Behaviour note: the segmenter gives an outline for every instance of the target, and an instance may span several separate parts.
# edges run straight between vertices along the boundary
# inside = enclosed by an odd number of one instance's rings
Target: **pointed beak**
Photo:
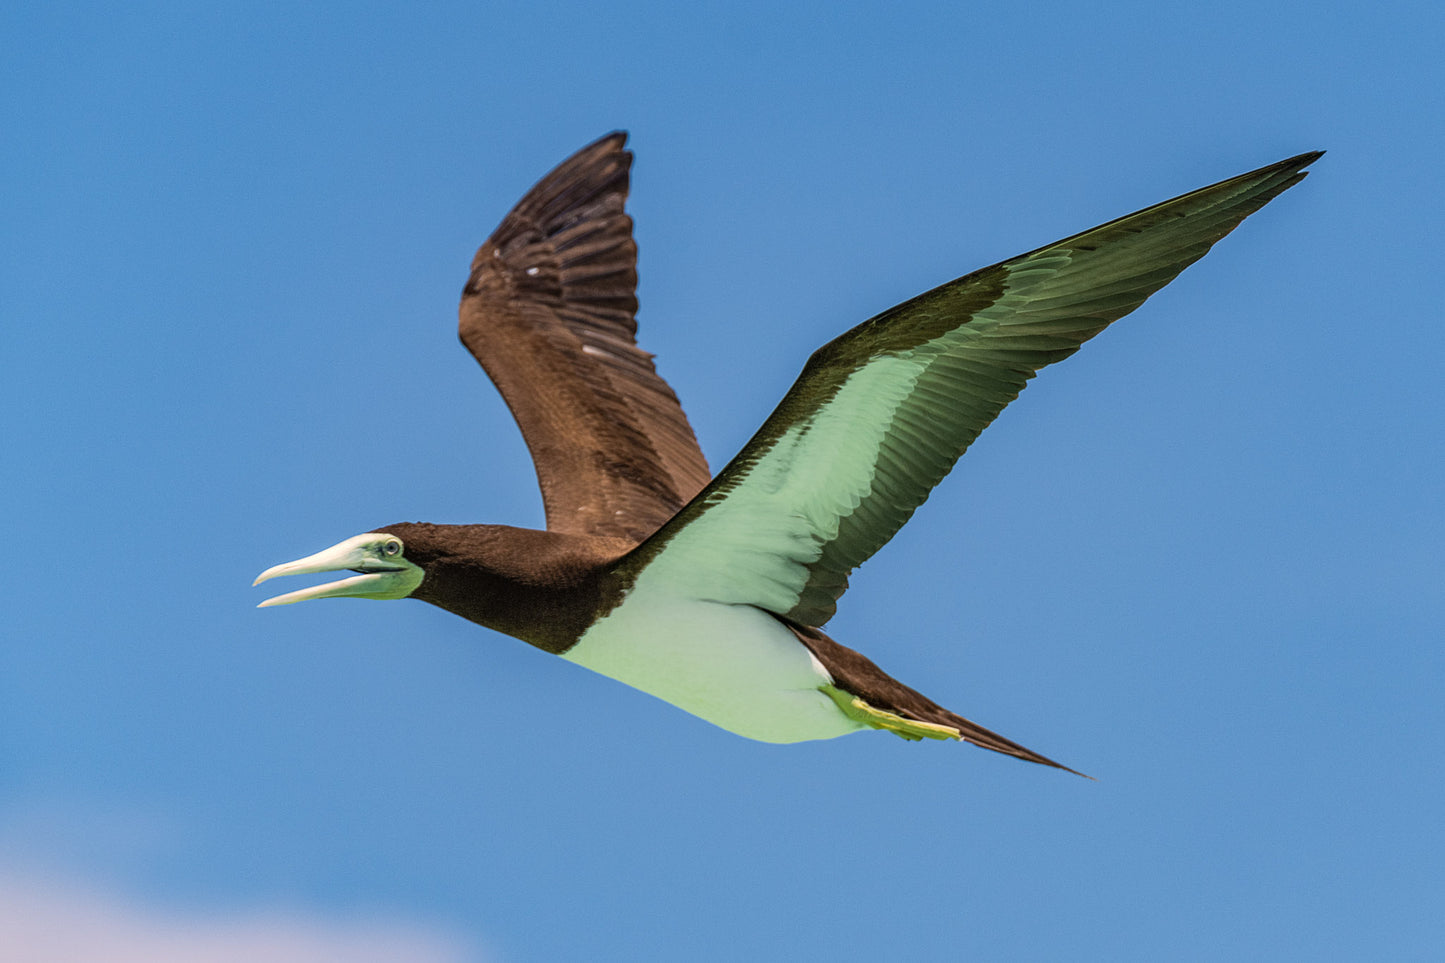
[[[374,549],[379,539],[377,535],[361,535],[310,556],[269,568],[256,578],[253,586],[279,576],[352,570],[361,573],[348,578],[275,596],[260,603],[258,607],[270,607],[323,598],[350,597],[377,599],[397,599],[406,597],[422,580],[423,570],[401,558],[380,558]]]

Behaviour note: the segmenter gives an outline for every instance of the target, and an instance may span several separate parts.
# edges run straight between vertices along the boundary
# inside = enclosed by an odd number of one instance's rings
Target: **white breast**
[[[777,619],[754,607],[680,597],[663,589],[655,571],[645,571],[623,603],[587,631],[562,657],[657,697],[736,734],[761,741],[781,743],[833,738],[863,727],[845,716],[818,687],[833,681],[818,660]]]

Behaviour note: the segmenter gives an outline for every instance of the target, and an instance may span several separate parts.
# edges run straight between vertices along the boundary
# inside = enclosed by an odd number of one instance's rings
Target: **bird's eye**
[[[396,540],[392,540],[385,543],[382,548],[383,553],[388,556],[395,556],[401,553],[402,549],[402,543]]]

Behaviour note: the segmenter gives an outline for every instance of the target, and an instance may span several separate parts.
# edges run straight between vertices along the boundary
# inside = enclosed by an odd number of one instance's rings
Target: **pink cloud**
[[[416,922],[335,917],[288,909],[229,913],[217,911],[194,912],[163,906],[95,888],[58,883],[42,877],[0,875],[0,956],[29,963],[72,963],[103,960],[107,963],[417,963],[473,963],[481,958],[477,949],[454,934]]]

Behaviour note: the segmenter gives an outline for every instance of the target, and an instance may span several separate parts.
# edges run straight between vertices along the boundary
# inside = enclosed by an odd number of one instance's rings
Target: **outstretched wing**
[[[618,131],[575,153],[530,190],[478,251],[460,304],[460,338],[497,386],[516,419],[531,452],[543,497],[549,531],[642,539],[656,530],[706,484],[711,474],[677,398],[655,370],[651,355],[636,347],[636,248],[625,208],[632,154],[624,148],[626,135]]]
[[[1249,215],[1305,176],[1302,170],[1321,155],[1309,153],[1206,187],[950,282],[880,314],[817,350],[778,407],[732,462],[686,508],[620,563],[623,576],[657,563],[678,590],[717,601],[757,605],[806,626],[823,626],[833,614],[850,572],[892,538],[977,436],[1043,366],[1064,359],[1111,323],[1138,307]]]

